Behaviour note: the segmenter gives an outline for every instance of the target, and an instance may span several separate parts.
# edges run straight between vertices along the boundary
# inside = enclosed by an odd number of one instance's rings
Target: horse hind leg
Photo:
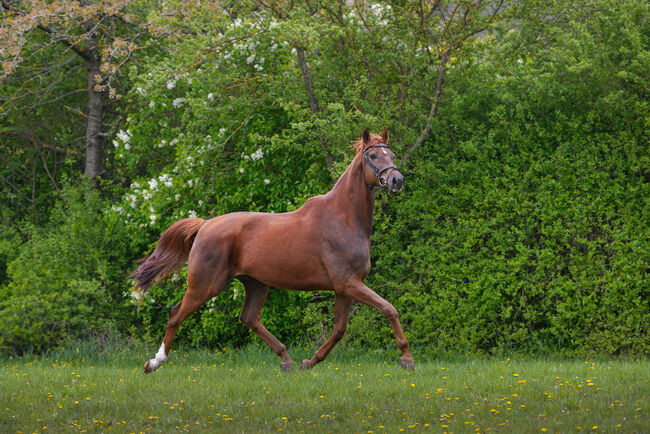
[[[282,359],[280,368],[284,371],[289,371],[293,369],[294,364],[285,346],[262,325],[261,320],[261,311],[268,294],[268,286],[250,277],[240,278],[244,286],[246,292],[244,306],[239,319],[246,325],[270,346],[273,351]]]
[[[155,371],[161,364],[167,360],[173,339],[178,329],[183,322],[201,306],[211,298],[219,294],[226,287],[230,277],[223,273],[222,277],[213,280],[208,284],[208,280],[200,278],[192,278],[191,274],[188,280],[188,288],[182,300],[176,305],[171,308],[165,334],[160,348],[154,357],[146,362],[144,366],[144,372],[149,373]]]

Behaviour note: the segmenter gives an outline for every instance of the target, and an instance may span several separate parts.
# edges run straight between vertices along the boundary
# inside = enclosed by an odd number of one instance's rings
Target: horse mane
[[[362,138],[358,139],[351,142],[352,147],[355,151],[357,153],[361,152],[364,148],[364,143]],[[382,136],[375,134],[370,134],[370,140],[367,145],[369,146],[381,143],[383,143],[383,139]]]

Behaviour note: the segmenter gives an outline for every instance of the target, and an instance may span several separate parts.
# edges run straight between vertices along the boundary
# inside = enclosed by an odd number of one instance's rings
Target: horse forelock
[[[351,142],[352,146],[352,147],[355,151],[357,153],[361,152],[366,144],[364,144],[363,139],[359,139]],[[383,138],[379,135],[375,134],[371,134],[370,136],[370,140],[367,144],[367,146],[383,143]]]

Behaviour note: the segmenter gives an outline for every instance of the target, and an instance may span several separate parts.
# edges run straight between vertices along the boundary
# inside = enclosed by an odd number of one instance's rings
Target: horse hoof
[[[294,366],[293,362],[281,362],[281,367],[282,371],[287,372],[292,371],[294,367]]]
[[[150,366],[150,361],[148,360],[144,365],[144,372],[145,374],[149,374],[149,373],[153,372],[153,368],[152,370]]]
[[[402,368],[410,370],[415,370],[414,360],[400,360],[400,365],[401,363]]]
[[[300,369],[304,370],[305,369],[311,369],[312,367],[310,360],[305,359],[305,360],[302,361],[300,365]]]

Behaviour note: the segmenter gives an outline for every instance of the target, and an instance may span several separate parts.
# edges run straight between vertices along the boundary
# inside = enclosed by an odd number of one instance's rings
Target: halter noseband
[[[386,186],[386,179],[380,175],[387,170],[391,169],[398,170],[397,166],[393,165],[389,165],[381,169],[377,168],[370,160],[368,156],[367,151],[372,148],[388,148],[388,146],[382,143],[378,143],[380,144],[375,144],[364,148],[363,152],[365,161],[379,181],[380,186]]]

